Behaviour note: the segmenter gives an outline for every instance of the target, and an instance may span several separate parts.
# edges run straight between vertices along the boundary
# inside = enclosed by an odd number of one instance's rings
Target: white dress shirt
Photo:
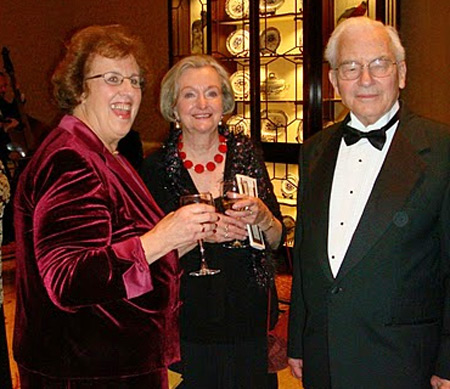
[[[375,183],[391,144],[398,125],[398,120],[386,133],[386,142],[381,151],[372,146],[367,138],[363,138],[353,145],[348,146],[341,139],[331,190],[329,213],[328,238],[328,256],[331,270],[334,277],[337,275]],[[351,113],[351,119],[348,124],[352,127],[365,132],[378,129],[386,125],[399,109],[399,104],[397,101],[389,111],[375,123],[366,127]]]

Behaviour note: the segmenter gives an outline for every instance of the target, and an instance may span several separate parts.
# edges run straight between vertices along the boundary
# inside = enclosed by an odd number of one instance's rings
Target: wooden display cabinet
[[[326,126],[342,118],[346,112],[328,80],[328,65],[323,59],[324,47],[339,18],[345,14],[349,14],[352,7],[365,7],[364,14],[393,25],[398,23],[397,0],[302,0],[171,0],[170,46],[173,63],[184,56],[199,52],[209,54],[219,60],[230,73],[236,100],[236,110],[225,119],[231,130],[245,132],[262,145],[267,166],[278,199],[289,224],[295,219],[296,189],[298,182],[297,159],[301,142]]]

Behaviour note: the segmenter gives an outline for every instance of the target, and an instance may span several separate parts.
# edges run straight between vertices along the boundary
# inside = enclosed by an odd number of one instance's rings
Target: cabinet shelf
[[[260,24],[264,24],[268,21],[275,22],[290,21],[294,20],[295,21],[299,21],[303,20],[303,12],[299,10],[299,13],[289,12],[279,14],[269,15],[264,15],[260,14]],[[221,25],[233,25],[235,26],[250,25],[250,18],[230,19],[226,19],[217,20],[213,23],[217,23]]]
[[[324,45],[335,24],[337,18],[350,3],[346,0],[287,0],[272,14],[259,13],[259,1],[249,1],[249,15],[243,18],[233,20],[226,12],[226,0],[172,0],[171,34],[171,54],[174,61],[193,52],[210,54],[222,63],[232,77],[236,98],[236,110],[226,117],[232,131],[244,131],[255,141],[261,145],[268,170],[283,214],[295,219],[296,199],[284,196],[282,184],[287,176],[298,176],[297,165],[301,142],[326,125],[332,123],[344,112],[340,98],[336,97],[327,77],[328,66],[323,58]],[[382,2],[395,0],[373,0],[371,4]],[[247,55],[233,55],[229,52],[242,53]],[[237,33],[241,29],[246,32]]]
[[[296,105],[301,106],[305,103],[303,102],[305,101],[297,99],[287,100],[276,99],[268,100],[262,99],[260,100],[262,104],[268,103],[269,104],[292,104]]]
[[[248,72],[248,77],[243,77],[242,85],[250,89],[244,93],[236,94],[236,110],[227,119],[234,117],[235,128],[244,127],[251,137],[262,146],[266,163],[283,215],[292,220],[296,217],[296,198],[284,198],[281,184],[287,177],[298,176],[297,162],[301,144],[294,141],[302,141],[326,126],[340,119],[346,113],[340,98],[336,97],[327,77],[329,67],[323,58],[324,45],[335,26],[337,18],[349,7],[349,0],[287,0],[272,14],[259,13],[259,1],[249,0],[249,16],[241,19],[232,19],[226,12],[226,0],[171,0],[170,49],[172,63],[187,55],[200,52],[212,55],[221,62],[231,75],[239,71]],[[367,16],[392,24],[397,20],[387,20],[392,9],[398,9],[397,0],[371,0],[368,4]],[[241,28],[245,30],[243,39],[248,39],[243,48],[233,52],[249,52],[248,56],[232,56],[227,47],[227,38]],[[270,78],[272,72],[278,80],[284,80],[289,86],[278,99],[267,98],[265,82]],[[261,41],[261,36],[271,28],[270,38]],[[266,52],[262,54],[261,45]]]
[[[304,60],[302,47],[298,47],[291,49],[287,52],[283,53],[279,53],[267,54],[260,53],[260,64],[265,65],[269,64],[275,60],[281,58],[287,59],[293,63],[301,64]],[[224,62],[230,62],[228,63],[236,62],[244,66],[249,66],[250,62],[250,56],[237,56],[227,55],[217,51],[213,51],[212,55],[217,58]],[[294,53],[293,50],[298,50],[298,53]]]

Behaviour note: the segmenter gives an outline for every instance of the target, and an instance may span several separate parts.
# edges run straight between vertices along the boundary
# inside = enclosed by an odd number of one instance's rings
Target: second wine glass
[[[233,205],[239,200],[239,188],[236,178],[228,180],[224,180],[221,185],[222,201],[222,205],[224,213],[227,209],[232,209]],[[236,239],[234,241],[230,242],[224,244],[225,247],[230,248],[242,248],[247,247],[247,244],[243,241]]]
[[[197,203],[201,203],[208,204],[214,206],[214,201],[211,193],[207,192],[202,193],[183,195],[180,198],[180,206]],[[219,273],[221,269],[210,269],[207,263],[203,241],[199,239],[198,243],[200,248],[201,262],[200,269],[189,273],[190,276],[201,276],[214,275]]]

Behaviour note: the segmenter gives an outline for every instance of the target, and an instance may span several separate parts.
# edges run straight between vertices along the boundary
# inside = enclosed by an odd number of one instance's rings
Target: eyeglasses
[[[368,63],[364,64],[355,61],[347,62],[343,63],[334,69],[337,73],[339,78],[343,80],[354,80],[358,79],[361,75],[365,67],[367,67],[371,76],[377,78],[382,78],[387,77],[392,74],[392,70],[397,64],[397,62],[388,59],[382,58],[377,58]]]
[[[115,86],[119,86],[123,83],[124,79],[129,79],[132,87],[136,89],[143,89],[145,83],[143,78],[137,75],[135,75],[128,77],[122,75],[122,74],[114,72],[107,72],[107,73],[95,75],[90,77],[85,78],[85,80],[89,80],[99,78],[103,78],[104,81],[109,85]]]

